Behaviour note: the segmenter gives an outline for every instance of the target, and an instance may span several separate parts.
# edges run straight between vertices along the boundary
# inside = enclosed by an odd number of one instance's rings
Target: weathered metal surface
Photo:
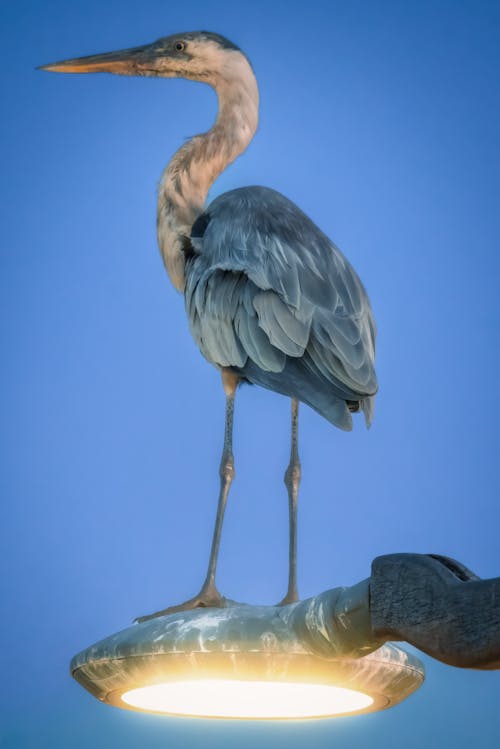
[[[395,554],[378,557],[373,561],[370,583],[371,602],[370,609],[374,637],[384,640],[406,641],[438,660],[457,667],[483,669],[500,669],[500,577],[483,581],[459,562],[439,555]]]
[[[155,618],[132,626],[97,643],[74,657],[70,670],[79,683],[101,700],[124,707],[121,696],[125,691],[149,684],[193,678],[222,678],[329,683],[361,691],[373,697],[372,710],[379,710],[398,703],[420,686],[424,677],[423,665],[416,658],[393,646],[381,646],[371,634],[368,606],[368,579],[350,589],[337,588],[305,601],[285,606],[250,606],[238,603],[222,609],[197,609]]]
[[[99,642],[75,656],[71,664],[71,673],[82,685],[102,701],[125,707],[120,695],[131,689],[155,683],[195,678],[221,678],[308,682],[334,684],[364,692],[375,700],[370,710],[379,710],[398,703],[420,686],[424,677],[424,670],[418,659],[391,645],[381,645],[388,640],[405,640],[437,659],[454,666],[487,669],[500,668],[500,578],[482,581],[459,562],[435,555],[395,554],[376,558],[372,564],[372,577],[350,588],[335,588],[310,599],[283,606],[252,606],[230,602],[226,608],[196,609],[153,618],[130,627]]]

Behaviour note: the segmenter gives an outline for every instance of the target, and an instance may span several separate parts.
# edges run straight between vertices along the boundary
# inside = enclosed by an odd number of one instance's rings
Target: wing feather
[[[311,317],[307,320],[301,320],[294,314],[294,310],[285,304],[275,292],[268,290],[256,294],[253,300],[253,305],[258,315],[260,327],[264,330],[272,344],[289,356],[301,356],[307,345],[311,323]]]
[[[249,313],[245,311],[244,307],[240,307],[235,318],[235,330],[248,356],[257,366],[266,371],[271,372],[282,372],[285,365],[286,356],[284,352],[272,344],[269,337],[261,327],[255,309]]]
[[[201,237],[199,219],[195,238],[197,251],[186,263],[186,304],[192,332],[204,355],[216,365],[244,369],[248,360],[248,371],[256,372],[250,361],[264,372],[274,373],[272,379],[275,388],[279,373],[287,371],[287,358],[303,358],[305,368],[313,377],[315,371],[323,386],[329,381],[348,400],[366,400],[365,416],[370,420],[373,404],[370,398],[378,388],[374,369],[375,325],[367,294],[357,275],[344,256],[301,210],[282,195],[266,188],[254,187],[230,191],[216,199],[205,212]]]

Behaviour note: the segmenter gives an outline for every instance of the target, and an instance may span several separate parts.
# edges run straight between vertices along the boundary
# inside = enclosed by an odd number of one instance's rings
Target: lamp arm
[[[452,666],[488,670],[500,669],[500,578],[482,580],[459,562],[443,556],[405,553],[378,556],[372,563],[371,577],[349,588],[336,588],[288,607],[284,613],[297,636],[313,652],[327,658],[358,658],[374,650],[387,641],[406,641],[434,658]]]
[[[487,670],[500,669],[500,578],[482,580],[460,563],[444,556],[402,553],[377,557],[373,562],[369,586],[369,607],[372,636],[380,642],[391,640],[408,642],[434,658],[452,666]]]

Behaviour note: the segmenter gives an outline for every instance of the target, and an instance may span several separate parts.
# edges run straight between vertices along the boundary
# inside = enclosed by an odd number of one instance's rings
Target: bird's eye
[[[178,51],[183,51],[185,48],[185,43],[181,41],[177,41],[175,44],[175,50]]]

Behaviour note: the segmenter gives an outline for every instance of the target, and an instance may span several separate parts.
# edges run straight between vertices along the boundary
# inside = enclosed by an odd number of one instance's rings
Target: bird
[[[216,587],[216,570],[225,508],[234,476],[233,421],[236,390],[244,382],[257,385],[291,398],[291,438],[290,459],[285,474],[289,511],[289,566],[287,591],[280,604],[297,602],[297,510],[301,468],[298,446],[299,401],[306,404],[339,429],[352,430],[352,413],[363,411],[367,427],[372,423],[374,400],[378,387],[374,364],[376,325],[367,292],[353,267],[333,242],[288,198],[269,187],[251,186],[229,190],[206,205],[207,195],[215,179],[249,146],[258,126],[259,92],[252,65],[244,52],[220,33],[201,31],[172,34],[142,46],[61,61],[40,67],[44,70],[65,73],[111,73],[124,75],[187,79],[209,84],[218,96],[218,114],[210,131],[195,136],[181,146],[163,172],[158,190],[157,231],[159,248],[172,285],[184,295],[190,330],[203,356],[220,370],[225,396],[225,427],[220,469],[220,489],[207,573],[199,593],[184,602],[137,618],[138,623],[159,616],[200,607],[223,607],[229,604]]]

